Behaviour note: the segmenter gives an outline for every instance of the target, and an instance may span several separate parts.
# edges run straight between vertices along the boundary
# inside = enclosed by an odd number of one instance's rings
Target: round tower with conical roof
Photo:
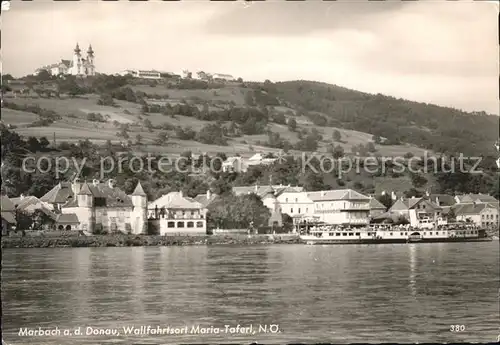
[[[132,217],[131,222],[132,233],[137,234],[146,234],[148,230],[147,209],[147,196],[143,189],[139,181],[137,185],[131,196],[130,194],[133,205]]]

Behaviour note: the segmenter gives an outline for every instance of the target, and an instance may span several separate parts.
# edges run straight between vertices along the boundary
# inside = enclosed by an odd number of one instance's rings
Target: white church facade
[[[52,75],[73,75],[82,77],[91,76],[95,76],[94,52],[90,44],[87,53],[87,57],[83,58],[78,44],[77,42],[72,59],[73,60],[65,60],[63,58],[60,62],[45,66],[40,68],[35,71],[34,75],[38,75],[41,71],[46,70]]]

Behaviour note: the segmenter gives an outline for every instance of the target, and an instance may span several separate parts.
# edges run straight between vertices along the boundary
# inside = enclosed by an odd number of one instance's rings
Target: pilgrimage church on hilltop
[[[77,42],[74,52],[72,60],[66,60],[62,59],[60,62],[49,65],[39,68],[35,71],[34,75],[38,75],[41,71],[46,70],[52,75],[73,75],[82,77],[93,76],[95,75],[94,52],[90,44],[87,53],[87,59],[83,58],[78,44]]]

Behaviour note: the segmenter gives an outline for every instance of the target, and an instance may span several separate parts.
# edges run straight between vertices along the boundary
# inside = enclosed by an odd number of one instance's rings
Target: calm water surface
[[[256,342],[266,343],[317,342],[351,343],[356,342],[493,342],[499,334],[499,242],[483,243],[321,246],[290,245],[272,246],[248,246],[111,248],[3,249],[2,271],[3,335],[8,344],[150,344]],[[175,334],[135,336],[123,334],[123,327],[148,325],[154,328],[194,326],[221,328],[221,334]],[[117,336],[19,336],[19,330],[26,327],[32,329],[81,329],[84,333],[87,327],[115,329],[121,333]],[[238,326],[253,325],[255,334],[225,334],[224,325]],[[465,331],[451,332],[450,325],[464,325]],[[279,325],[279,333],[270,333],[270,325]],[[268,333],[258,331],[259,325],[268,326]]]

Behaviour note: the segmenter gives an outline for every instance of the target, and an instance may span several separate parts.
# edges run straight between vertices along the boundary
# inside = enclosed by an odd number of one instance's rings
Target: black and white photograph
[[[499,3],[495,1],[284,1],[220,1],[198,0],[168,1],[14,1],[1,2],[1,311],[2,345],[217,344],[500,343],[500,216]]]

